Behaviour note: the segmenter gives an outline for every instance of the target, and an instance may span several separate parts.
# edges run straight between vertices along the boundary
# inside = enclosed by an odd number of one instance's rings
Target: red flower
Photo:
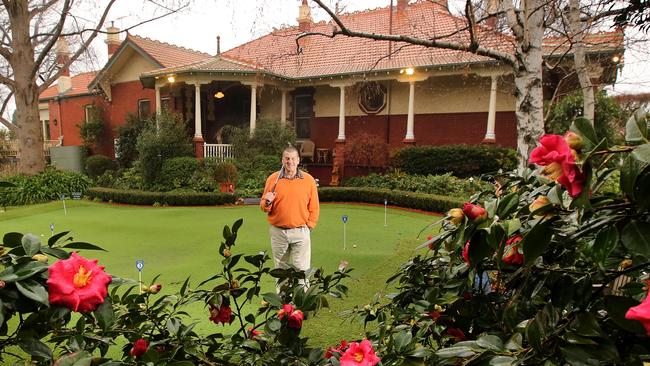
[[[506,247],[504,251],[503,258],[503,262],[510,265],[522,265],[524,262],[524,256],[519,251],[519,245],[517,245],[522,239],[521,235],[515,235],[511,237],[506,241]]]
[[[376,355],[369,340],[365,339],[360,342],[361,343],[352,342],[347,350],[341,357],[339,361],[341,366],[373,366],[382,361]]]
[[[211,306],[209,319],[216,324],[220,323],[224,324],[228,323],[229,325],[234,320],[234,316],[232,315],[232,311],[230,307],[222,302],[221,307],[217,307],[212,304],[209,305]]]
[[[626,319],[639,321],[645,328],[648,336],[650,336],[650,281],[648,284],[649,293],[646,297],[641,304],[634,307],[629,308],[625,316]]]
[[[253,339],[263,334],[263,331],[258,330],[251,327],[249,327],[248,330],[249,330],[250,338]]]
[[[469,266],[471,266],[469,255],[469,253],[470,241],[467,241],[463,249],[462,255],[464,260],[467,264]]]
[[[289,304],[284,304],[282,308],[277,313],[280,320],[282,320],[283,319],[285,315],[291,315],[294,311],[295,309],[293,305]]]
[[[135,341],[133,346],[129,353],[132,356],[137,358],[138,357],[142,356],[147,350],[149,346],[149,343],[144,339],[141,338]]]
[[[295,310],[289,315],[288,320],[288,327],[296,329],[300,329],[302,326],[303,316],[304,318],[302,311],[300,310]]]
[[[73,311],[85,313],[94,311],[97,307],[103,303],[107,294],[107,286],[111,281],[111,277],[104,272],[104,266],[97,266],[97,260],[89,260],[80,256],[74,251],[69,259],[59,260],[49,267],[49,277],[47,281],[49,296],[49,301],[51,305],[56,305],[63,306]]]
[[[457,328],[447,328],[447,333],[454,338],[455,343],[466,340],[466,337],[463,331]]]
[[[479,222],[487,218],[487,213],[485,209],[481,206],[472,204],[468,202],[465,202],[462,210],[465,215],[472,221]]]
[[[338,354],[342,354],[345,350],[347,348],[348,344],[346,340],[341,340],[340,346],[336,347],[331,347],[325,352],[324,359],[328,359],[332,357],[334,352]]]
[[[573,151],[562,136],[558,135],[543,135],[540,140],[541,145],[533,150],[530,157],[529,162],[545,167],[543,174],[548,178],[556,181],[566,188],[571,197],[576,197],[581,193],[585,179],[585,177],[580,171],[576,165]]]
[[[427,315],[434,321],[432,322],[437,322],[437,321],[441,316],[441,315],[440,311],[432,311],[427,313]]]
[[[434,246],[433,241],[432,243],[430,243],[426,246],[430,249],[428,250],[434,250]],[[427,241],[429,241],[433,239],[433,236],[429,235],[428,237],[427,235]]]

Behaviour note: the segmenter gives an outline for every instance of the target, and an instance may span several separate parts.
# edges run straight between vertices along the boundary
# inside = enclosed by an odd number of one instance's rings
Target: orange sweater
[[[266,202],[263,197],[260,204],[263,211],[268,213],[268,220],[270,224],[277,227],[290,228],[300,227],[306,225],[312,229],[316,226],[320,212],[318,194],[316,184],[314,178],[310,175],[301,171],[302,178],[289,179],[283,178],[278,181],[275,191],[276,196],[273,202],[270,206],[266,206]],[[280,172],[276,172],[268,176],[262,198],[266,193],[271,191]]]

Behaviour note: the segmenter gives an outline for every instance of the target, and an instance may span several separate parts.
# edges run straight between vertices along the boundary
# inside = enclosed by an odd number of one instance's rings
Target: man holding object
[[[316,226],[319,216],[319,202],[316,182],[311,175],[298,169],[298,165],[300,161],[298,150],[292,145],[284,149],[282,156],[282,166],[281,170],[272,174],[267,178],[264,191],[260,205],[262,210],[268,214],[272,251],[275,268],[288,268],[289,264],[304,272],[310,268],[311,249],[310,232]]]

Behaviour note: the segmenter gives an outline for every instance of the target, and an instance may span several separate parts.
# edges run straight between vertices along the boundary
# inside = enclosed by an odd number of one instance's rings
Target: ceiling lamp
[[[169,75],[167,78],[168,82],[170,83],[174,83],[175,81],[175,76],[173,75]]]
[[[414,73],[414,69],[411,67],[408,68],[402,69],[401,68],[400,73],[402,73],[408,75],[413,75]]]
[[[214,94],[214,96],[216,99],[220,99],[224,97],[226,95],[221,91],[220,90],[218,91]]]

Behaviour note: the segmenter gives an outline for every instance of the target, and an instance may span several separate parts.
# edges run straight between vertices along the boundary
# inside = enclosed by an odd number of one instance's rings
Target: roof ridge
[[[129,33],[127,36],[128,37],[136,38],[152,42],[169,47],[172,47],[180,50],[192,52],[191,53],[202,55],[211,56],[213,56],[208,53],[181,46],[174,44],[158,40]]]

